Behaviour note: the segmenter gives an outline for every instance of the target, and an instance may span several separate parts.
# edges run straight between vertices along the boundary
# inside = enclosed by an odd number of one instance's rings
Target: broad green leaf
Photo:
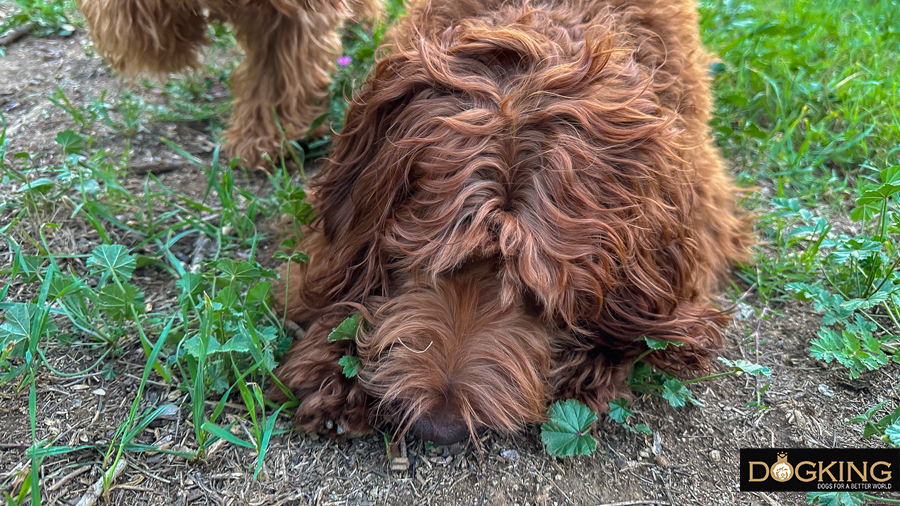
[[[262,303],[268,300],[270,294],[272,283],[271,281],[264,281],[258,283],[247,292],[246,300],[247,304]]]
[[[144,294],[137,286],[127,283],[125,283],[120,286],[115,284],[106,285],[100,292],[99,299],[100,310],[104,312],[111,319],[117,321],[133,318],[132,307],[136,313],[142,313],[144,306]]]
[[[226,258],[220,260],[216,263],[216,267],[222,271],[222,275],[216,276],[220,279],[224,279],[230,284],[239,283],[243,285],[247,285],[257,281],[268,274],[275,274],[262,270],[255,262],[243,261],[236,261]]]
[[[557,401],[551,406],[550,415],[550,420],[541,426],[541,437],[546,446],[549,454],[556,456],[589,455],[596,448],[597,442],[589,433],[591,424],[597,420],[597,416],[585,405],[573,399],[569,399],[562,402]]]
[[[82,136],[71,130],[66,130],[58,133],[55,138],[55,141],[62,146],[65,153],[68,154],[76,154],[81,152],[84,148],[84,140]]]
[[[339,360],[339,364],[343,367],[343,372],[344,376],[348,378],[353,378],[359,373],[360,359],[357,357],[349,355],[346,355]]]
[[[9,350],[15,345],[27,339],[30,331],[32,318],[37,309],[33,304],[19,303],[15,303],[4,313],[4,322],[0,327],[0,355]]]
[[[771,376],[771,370],[767,367],[744,360],[732,361],[720,356],[718,359],[726,365],[744,373],[756,376]]]
[[[871,407],[863,414],[857,415],[857,416],[846,421],[845,424],[861,423],[869,421],[873,417],[875,413],[879,410],[885,405],[887,401],[883,401]]]
[[[678,347],[682,347],[684,343],[679,341],[669,341],[657,339],[645,336],[644,339],[650,349],[657,350],[664,350],[670,345]]]
[[[894,423],[886,428],[884,432],[886,436],[893,445],[900,448],[900,424]]]
[[[610,400],[608,404],[609,408],[609,416],[618,423],[625,423],[626,419],[633,415],[632,411],[626,407],[628,403],[627,399],[621,398]]]
[[[645,424],[638,424],[633,427],[633,428],[629,426],[625,425],[634,432],[636,433],[640,433],[650,435],[652,435],[652,430]]]
[[[182,290],[182,296],[193,296],[198,295],[203,292],[204,287],[203,284],[203,277],[199,274],[188,272],[183,275],[183,277],[176,281],[176,285]]]
[[[226,286],[220,289],[213,300],[214,308],[216,303],[221,304],[220,309],[237,309],[238,293],[230,286]]]
[[[808,504],[816,504],[822,506],[860,506],[864,504],[866,500],[865,494],[860,492],[808,492],[806,498]]]
[[[131,278],[132,273],[136,267],[136,263],[134,257],[130,254],[125,246],[119,245],[100,245],[93,250],[91,257],[87,260],[87,265],[90,269],[92,274],[113,275],[121,279],[127,280]]]
[[[685,405],[687,400],[693,404],[702,406],[703,404],[693,398],[691,393],[678,379],[668,379],[663,385],[662,396],[674,407],[680,407]]]
[[[329,342],[333,342],[341,340],[355,340],[360,324],[361,318],[360,314],[355,314],[352,316],[347,318],[343,321],[328,334],[327,341]]]

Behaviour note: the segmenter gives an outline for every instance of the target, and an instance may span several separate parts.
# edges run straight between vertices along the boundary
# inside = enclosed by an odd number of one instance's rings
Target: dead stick
[[[108,480],[110,484],[114,483],[116,479],[120,476],[127,466],[126,460],[122,457],[115,468],[112,472],[102,473],[95,483],[85,493],[76,505],[77,506],[92,506],[96,501],[104,492],[104,477],[108,474],[112,477]]]
[[[47,489],[47,492],[54,492],[60,488],[65,484],[75,477],[91,469],[92,466],[86,465],[64,476],[57,482]]]
[[[30,21],[12,30],[2,37],[0,37],[0,46],[6,46],[11,44],[21,38],[27,35],[31,32],[33,25]]]
[[[636,500],[634,501],[629,501],[612,503],[608,503],[597,505],[598,506],[637,506],[641,505],[652,506],[671,506],[671,503],[667,501],[649,500]]]

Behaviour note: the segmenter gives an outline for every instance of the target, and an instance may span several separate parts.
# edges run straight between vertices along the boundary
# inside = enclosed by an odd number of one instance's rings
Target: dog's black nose
[[[459,442],[465,439],[469,434],[469,430],[462,418],[450,415],[436,415],[438,416],[423,417],[419,419],[413,424],[412,431],[422,439],[438,445],[445,446]]]

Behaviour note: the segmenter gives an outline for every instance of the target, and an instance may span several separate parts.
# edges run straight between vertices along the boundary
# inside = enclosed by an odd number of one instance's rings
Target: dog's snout
[[[461,417],[450,415],[440,415],[420,418],[412,425],[412,431],[422,439],[443,446],[450,445],[462,441],[470,434],[467,426]]]

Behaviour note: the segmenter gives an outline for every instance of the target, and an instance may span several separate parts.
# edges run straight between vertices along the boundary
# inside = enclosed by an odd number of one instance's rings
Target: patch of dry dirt
[[[820,318],[802,305],[773,306],[776,315],[760,324],[761,353],[756,357],[751,335],[759,323],[754,316],[729,328],[725,357],[753,360],[772,368],[771,386],[762,401],[771,408],[760,412],[743,404],[755,400],[755,381],[742,377],[729,377],[698,385],[692,391],[707,406],[673,409],[658,398],[635,400],[635,422],[650,425],[655,436],[633,435],[604,416],[597,426],[598,451],[590,457],[562,460],[546,456],[536,426],[515,437],[489,433],[482,438],[483,455],[470,446],[457,455],[435,453],[411,438],[407,441],[410,470],[392,473],[381,436],[334,441],[293,433],[274,437],[261,475],[253,481],[254,453],[228,445],[215,446],[206,460],[193,462],[165,455],[126,454],[128,466],[110,495],[111,504],[192,504],[443,505],[592,505],[641,500],[638,504],[787,506],[805,504],[802,493],[754,494],[738,492],[738,450],[742,447],[861,446],[878,445],[878,441],[861,439],[861,429],[843,422],[881,400],[897,405],[897,367],[893,365],[849,383],[843,370],[818,364],[806,352]],[[73,127],[67,115],[45,100],[58,84],[66,83],[76,100],[83,99],[78,90],[117,90],[124,86],[97,57],[86,55],[87,40],[83,30],[66,39],[25,39],[9,47],[0,62],[0,106],[10,126],[11,152],[26,151],[49,158],[38,161],[47,164],[58,151],[52,141],[58,131]],[[37,436],[70,445],[107,443],[127,415],[142,372],[143,352],[134,338],[115,362],[116,379],[106,381],[99,372],[75,379],[44,373],[37,383]],[[98,477],[103,455],[96,451],[83,451],[46,459],[43,469],[43,504],[73,504]],[[26,466],[25,450],[30,444],[27,391],[10,384],[0,389],[0,482]],[[153,381],[143,396],[142,411],[161,398],[185,407],[140,436],[140,442],[188,449],[195,448],[188,394]],[[90,346],[52,347],[48,359],[55,369],[70,372],[86,368],[100,357]],[[173,281],[164,274],[143,269],[135,273],[150,303],[161,309],[172,303]],[[204,133],[182,125],[156,125],[203,157],[211,141]],[[166,185],[190,192],[202,192],[206,176],[187,166],[162,176]],[[166,161],[173,154],[150,135],[133,139],[136,160]],[[75,227],[60,239],[70,253],[88,253],[98,239]],[[143,176],[135,173],[125,184],[140,185]],[[250,177],[257,188],[265,188],[265,179]],[[108,138],[112,150],[122,141]]]

